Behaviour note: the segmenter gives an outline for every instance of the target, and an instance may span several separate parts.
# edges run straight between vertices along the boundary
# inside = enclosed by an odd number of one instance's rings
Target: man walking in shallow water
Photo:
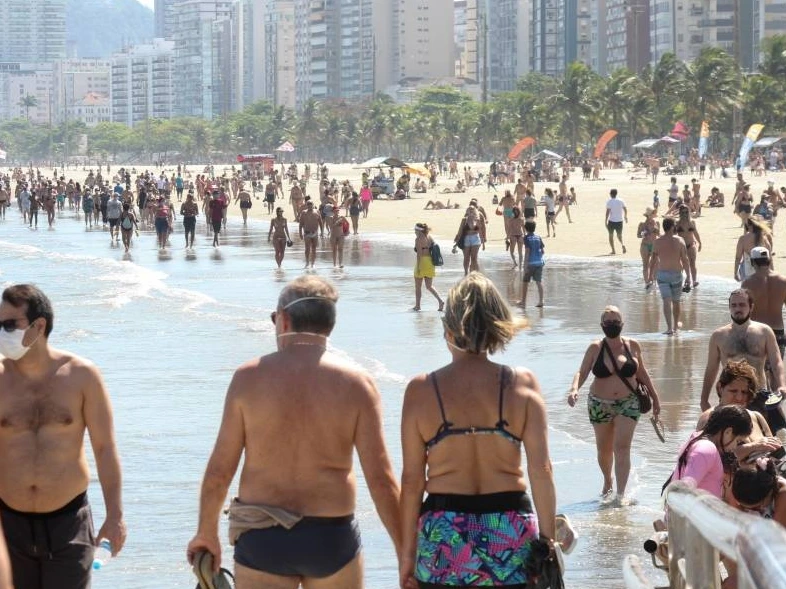
[[[17,589],[85,589],[89,587],[95,542],[102,539],[110,540],[114,555],[122,549],[126,535],[121,498],[121,470],[114,439],[112,410],[99,370],[89,362],[70,353],[51,348],[47,342],[53,326],[53,313],[50,301],[38,288],[30,285],[15,285],[4,290],[0,304],[0,353],[5,357],[0,365],[0,514],[10,554],[14,583]],[[90,477],[83,446],[85,430],[89,434],[107,510],[106,520],[96,536],[86,493]]]
[[[333,286],[316,276],[301,276],[283,289],[271,318],[275,325],[278,351],[241,365],[229,385],[219,434],[202,483],[198,532],[188,546],[189,561],[201,549],[212,553],[216,567],[220,566],[221,546],[218,536],[218,520],[228,488],[243,454],[244,460],[238,496],[230,505],[230,543],[234,544],[235,576],[238,589],[274,588],[295,589],[301,584],[308,589],[361,589],[363,582],[360,537],[354,516],[356,487],[352,456],[355,448],[373,501],[398,553],[401,545],[399,526],[399,490],[383,439],[380,395],[371,377],[347,365],[327,350],[328,338],[335,324],[337,293]]]

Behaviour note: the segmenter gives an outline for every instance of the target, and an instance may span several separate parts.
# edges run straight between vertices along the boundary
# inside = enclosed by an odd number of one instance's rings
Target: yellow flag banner
[[[749,129],[743,142],[740,149],[737,169],[741,171],[747,164],[749,153],[752,148],[754,143],[756,142],[764,127],[764,124],[753,124]]]

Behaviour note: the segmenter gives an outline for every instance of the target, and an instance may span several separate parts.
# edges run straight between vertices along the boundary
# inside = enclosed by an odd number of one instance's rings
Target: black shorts
[[[752,208],[750,204],[739,204],[739,212],[742,213],[750,214],[752,210]]]
[[[183,217],[183,224],[186,232],[194,232],[196,225],[196,217]]]
[[[536,210],[533,208],[524,208],[524,215],[525,219],[530,218],[534,218],[536,215]]]
[[[110,218],[109,217],[108,221],[110,228],[114,228],[118,226],[120,221],[119,218],[114,219]]]
[[[341,517],[305,517],[289,530],[280,526],[244,532],[238,539],[235,546],[234,559],[240,565],[270,574],[284,576],[297,576],[309,578],[324,578],[334,575],[352,561],[361,550],[360,533],[353,515]]]
[[[95,548],[95,537],[91,512],[86,493],[82,493],[62,508],[48,513],[27,513],[13,510],[0,500],[0,513],[11,562],[14,586],[18,588],[55,589],[85,589],[89,587]]]
[[[276,199],[275,193],[266,193],[264,198],[265,202],[272,203],[274,203]]]
[[[217,233],[221,232],[222,224],[222,220],[212,220],[212,224],[213,230]]]
[[[609,233],[617,232],[620,236],[623,228],[623,221],[616,222],[610,221],[607,224],[607,228]]]

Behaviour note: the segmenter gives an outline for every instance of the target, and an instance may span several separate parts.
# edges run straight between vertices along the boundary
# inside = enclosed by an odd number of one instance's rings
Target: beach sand
[[[569,223],[564,211],[557,217],[557,238],[545,238],[545,219],[543,206],[538,208],[538,233],[544,238],[547,256],[554,254],[590,258],[640,260],[639,241],[636,231],[646,208],[652,205],[653,189],[658,189],[661,203],[659,214],[666,213],[670,176],[660,173],[656,185],[638,169],[634,176],[632,168],[601,170],[601,181],[582,181],[580,169],[576,168],[567,183],[576,189],[578,206],[572,206],[570,211],[573,222]],[[493,191],[482,184],[461,194],[443,194],[441,190],[454,186],[456,181],[440,175],[436,188],[424,194],[411,193],[411,198],[402,201],[376,200],[372,202],[368,218],[360,218],[359,233],[412,235],[414,223],[425,222],[432,228],[432,236],[441,245],[444,255],[449,252],[465,209],[471,199],[476,198],[488,215],[486,252],[481,252],[479,259],[482,268],[484,256],[505,251],[503,217],[495,215],[495,207],[492,203]],[[742,232],[741,223],[730,205],[734,194],[735,180],[733,176],[727,179],[701,179],[701,196],[704,203],[712,187],[717,186],[726,196],[726,207],[715,209],[704,207],[696,223],[703,245],[697,261],[698,279],[703,275],[732,278],[736,243]],[[611,256],[604,220],[606,202],[611,188],[616,188],[628,211],[628,221],[622,233],[628,252],[623,254],[617,244],[617,255]],[[773,180],[777,189],[786,183],[786,173],[779,172],[757,177],[746,171],[745,178],[751,185],[751,193],[756,203],[769,180]],[[329,176],[339,181],[350,180],[355,189],[359,189],[362,170],[348,164],[341,165],[328,163]],[[264,223],[264,229],[268,229],[270,216],[262,199],[264,193],[258,192],[249,213],[249,223]],[[290,233],[297,240],[297,224],[292,222],[292,210],[289,204],[289,185],[285,179],[284,191],[286,199],[277,201],[275,206],[281,206],[290,222]],[[775,267],[779,269],[778,259],[786,257],[786,242],[778,230],[781,221],[776,221],[774,241]],[[460,209],[444,210],[422,210],[429,200],[448,201],[461,204]],[[83,170],[68,169],[66,176],[82,182],[90,167]],[[557,191],[557,183],[537,182],[535,186],[536,197],[540,198],[547,186]],[[488,173],[488,164],[473,162],[459,164],[459,171],[467,164],[477,171]],[[318,202],[317,181],[311,179],[305,192]],[[203,165],[189,165],[187,179],[193,180]],[[215,164],[216,175],[231,171],[232,166]],[[678,185],[690,184],[691,175],[681,175],[676,177]],[[497,185],[499,197],[508,189],[513,190],[514,184]],[[239,205],[231,204],[229,215],[240,217]],[[164,169],[169,176],[176,168],[169,166]],[[148,168],[137,164],[133,166],[138,172]],[[52,176],[51,168],[41,171],[48,177]],[[162,169],[155,168],[156,176]],[[113,173],[119,168],[112,166]]]

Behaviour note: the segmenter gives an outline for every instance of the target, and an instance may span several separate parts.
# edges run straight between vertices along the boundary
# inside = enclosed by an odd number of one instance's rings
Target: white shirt
[[[608,218],[609,222],[624,222],[624,213],[625,203],[619,198],[611,198],[607,201],[606,206],[609,211],[609,216]]]

